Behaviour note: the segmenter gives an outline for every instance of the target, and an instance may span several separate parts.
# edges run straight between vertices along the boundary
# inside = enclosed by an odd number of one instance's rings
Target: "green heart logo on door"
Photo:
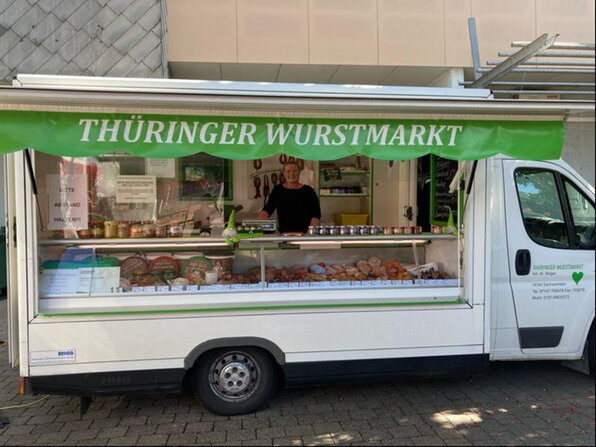
[[[584,277],[584,273],[582,272],[573,272],[572,274],[572,278],[576,285],[578,285],[582,278]]]

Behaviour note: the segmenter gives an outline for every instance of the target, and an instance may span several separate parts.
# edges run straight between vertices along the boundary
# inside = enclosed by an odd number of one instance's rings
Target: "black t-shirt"
[[[316,218],[320,219],[321,215],[319,200],[314,190],[309,185],[304,185],[297,189],[289,189],[280,184],[274,187],[264,209],[271,216],[277,209],[278,223],[278,230],[280,233],[289,232],[307,232],[311,219]]]

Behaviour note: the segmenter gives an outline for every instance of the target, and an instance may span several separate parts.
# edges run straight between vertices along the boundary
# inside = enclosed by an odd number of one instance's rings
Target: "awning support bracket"
[[[40,223],[40,230],[43,231],[45,230],[43,223],[41,211],[38,196],[38,192],[36,180],[33,168],[33,165],[30,152],[30,148],[26,148],[24,151],[27,168],[31,183],[32,189],[34,195],[38,214]]]

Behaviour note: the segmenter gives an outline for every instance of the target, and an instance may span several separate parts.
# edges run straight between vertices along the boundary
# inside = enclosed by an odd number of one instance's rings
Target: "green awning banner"
[[[251,117],[84,113],[13,111],[0,111],[0,154],[30,148],[53,155],[75,157],[88,157],[119,151],[146,158],[177,158],[201,152],[224,158],[242,160],[264,158],[281,152],[299,158],[310,160],[328,160],[341,158],[357,153],[373,158],[387,160],[407,160],[430,154],[453,160],[477,160],[500,154],[522,159],[539,160],[560,158],[563,141],[563,123],[559,121],[415,119],[354,119]]]

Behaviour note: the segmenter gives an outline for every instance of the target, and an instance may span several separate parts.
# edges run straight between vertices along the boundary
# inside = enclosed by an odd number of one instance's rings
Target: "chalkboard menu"
[[[432,224],[439,225],[443,225],[447,223],[449,215],[449,206],[453,212],[454,222],[457,222],[458,212],[458,195],[457,190],[452,193],[449,192],[449,187],[458,169],[458,161],[442,158],[431,154],[431,201],[430,220]]]

